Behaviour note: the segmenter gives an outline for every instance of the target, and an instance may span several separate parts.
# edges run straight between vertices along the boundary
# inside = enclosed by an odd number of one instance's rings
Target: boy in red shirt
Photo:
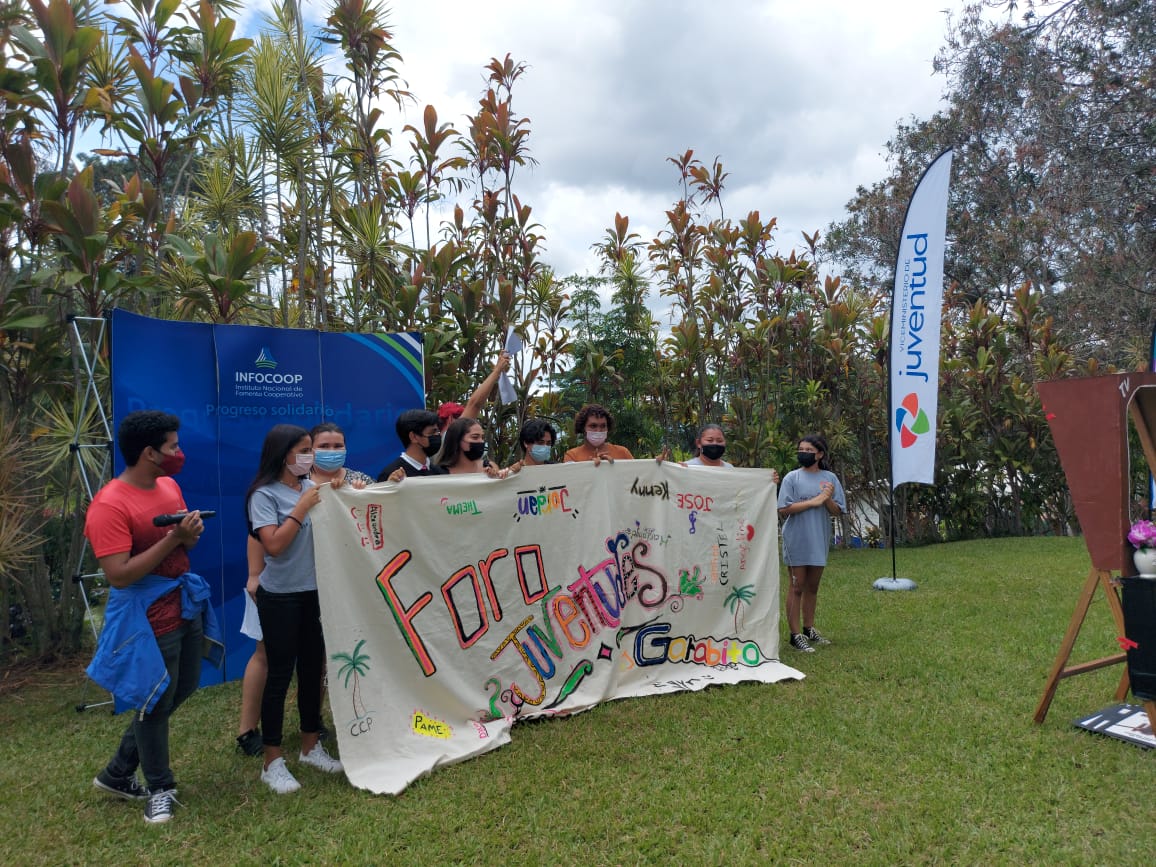
[[[169,716],[199,685],[203,646],[202,599],[193,592],[193,581],[206,582],[189,572],[189,552],[204,530],[199,511],[190,512],[174,526],[155,527],[153,517],[188,511],[180,489],[171,476],[180,472],[184,459],[177,436],[179,418],[159,411],[140,411],[125,416],[118,430],[118,443],[127,468],[98,492],[87,511],[85,533],[111,588],[105,623],[89,675],[115,695],[118,710],[131,706],[136,710],[115,754],[93,781],[97,788],[128,800],[146,800],[145,820],[150,823],[166,822],[172,815],[176,789],[169,761]],[[135,775],[139,765],[148,788],[140,786]]]

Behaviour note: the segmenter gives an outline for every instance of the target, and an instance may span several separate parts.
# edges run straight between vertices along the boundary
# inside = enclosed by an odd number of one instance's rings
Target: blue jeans
[[[321,680],[325,654],[317,590],[292,593],[271,593],[259,586],[256,596],[268,666],[268,671],[261,707],[261,729],[263,745],[279,747],[282,741],[285,705],[289,687],[295,668],[297,675],[297,693],[301,732],[314,733],[321,729]]]
[[[142,714],[136,711],[107,767],[108,774],[121,780],[134,775],[139,765],[150,792],[175,788],[169,753],[169,718],[174,710],[197,689],[200,680],[203,651],[203,634],[202,619],[184,620],[178,629],[156,638],[170,678],[169,684],[151,712]]]

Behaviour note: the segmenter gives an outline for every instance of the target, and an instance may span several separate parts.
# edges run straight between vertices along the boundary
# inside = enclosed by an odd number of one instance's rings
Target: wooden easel
[[[1127,654],[1120,652],[1069,666],[1070,655],[1098,588],[1102,589],[1120,637],[1125,635],[1124,614],[1113,573],[1132,574],[1131,556],[1126,537],[1130,525],[1128,495],[1128,435],[1126,419],[1130,417],[1137,431],[1149,470],[1156,475],[1156,373],[1131,373],[1082,379],[1045,382],[1036,384],[1068,483],[1093,564],[1083,586],[1034,715],[1035,723],[1043,723],[1060,681],[1066,678],[1124,662]],[[1126,667],[1116,688],[1115,699],[1122,702],[1130,685]],[[1156,733],[1156,700],[1143,702],[1151,727]]]
[[[1127,656],[1124,652],[1069,666],[1068,661],[1078,635],[1098,587],[1103,589],[1120,636],[1125,634],[1122,609],[1119,594],[1112,582],[1112,573],[1107,571],[1092,569],[1086,580],[1056,658],[1049,673],[1044,692],[1033,716],[1035,723],[1043,723],[1060,681],[1066,678],[1124,662]],[[1115,692],[1115,700],[1123,701],[1129,689],[1128,673],[1126,667]],[[1156,720],[1156,703],[1147,702],[1154,705],[1149,711],[1149,721]]]

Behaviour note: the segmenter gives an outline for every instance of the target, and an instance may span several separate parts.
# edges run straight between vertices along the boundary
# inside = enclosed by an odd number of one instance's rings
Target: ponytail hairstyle
[[[330,432],[340,434],[344,437],[344,432],[340,426],[333,422],[321,422],[313,427],[308,433],[311,439],[316,439],[320,434]]]
[[[821,435],[815,434],[802,437],[799,441],[808,443],[821,452],[821,456],[818,462],[819,469],[823,470],[830,471],[830,466],[828,460],[828,447],[826,441]]]
[[[701,456],[701,438],[709,431],[716,430],[725,437],[725,432],[720,424],[714,423],[708,423],[700,427],[696,435],[694,452],[695,451],[696,456]]]
[[[279,480],[285,465],[286,458],[294,446],[302,439],[310,436],[307,430],[296,425],[280,424],[273,427],[266,435],[260,456],[258,470],[246,493],[245,500],[245,512],[251,534],[252,525],[249,515],[249,505],[252,495],[260,488]]]

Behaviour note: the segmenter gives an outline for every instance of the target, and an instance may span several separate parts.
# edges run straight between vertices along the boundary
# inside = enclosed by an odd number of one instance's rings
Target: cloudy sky
[[[938,108],[944,80],[932,72],[932,61],[944,38],[948,12],[958,14],[963,0],[647,0],[510,0],[497,4],[449,0],[397,0],[388,4],[394,46],[404,58],[400,71],[417,100],[394,129],[419,121],[425,105],[434,104],[441,120],[461,128],[485,88],[485,64],[508,53],[528,68],[514,90],[514,111],[531,121],[530,149],[538,164],[515,179],[515,190],[546,232],[546,261],[560,275],[596,272],[591,249],[619,211],[631,218],[631,227],[649,241],[680,192],[678,173],[666,158],[691,149],[708,165],[718,155],[729,174],[723,202],[728,216],[739,217],[753,209],[778,218],[778,247],[784,252],[802,245],[801,235],[840,219],[857,186],[885,176],[884,148],[897,120],[928,116]],[[313,21],[322,21],[328,0],[303,0]],[[258,27],[256,3],[243,19],[241,29],[251,33]]]

